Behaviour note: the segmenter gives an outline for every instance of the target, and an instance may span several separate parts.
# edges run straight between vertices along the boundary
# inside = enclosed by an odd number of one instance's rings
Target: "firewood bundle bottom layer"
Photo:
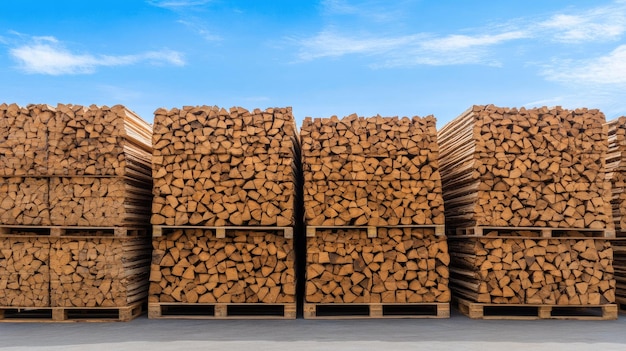
[[[450,293],[448,286],[449,271],[448,266],[450,258],[445,237],[435,236],[433,229],[403,228],[378,228],[378,238],[368,238],[365,230],[351,229],[318,230],[315,237],[307,237],[307,277],[305,302],[310,303],[421,303],[450,302]]]
[[[604,159],[607,151],[607,133],[603,126],[605,117],[600,111],[587,109],[567,110],[559,108],[515,109],[488,106],[475,106],[439,130],[440,154],[440,168],[442,176],[446,223],[449,228],[465,228],[475,226],[577,228],[612,229],[610,201],[610,185],[605,179]]]
[[[13,307],[122,307],[147,297],[150,256],[150,245],[146,238],[121,239],[113,238],[53,238],[26,236],[3,238],[0,242],[0,287],[4,291],[0,300],[0,306]]]
[[[613,250],[609,241],[592,239],[534,239],[512,238],[464,238],[450,240],[451,263],[450,268],[450,285],[454,294],[475,302],[501,304],[597,305],[615,302],[615,284],[613,266]]]
[[[438,166],[438,149],[434,117],[418,118],[377,117],[365,118],[352,115],[342,118],[305,118],[301,132],[303,168],[305,185],[304,204],[307,224],[315,226],[369,225],[373,226],[406,224],[425,225],[444,225],[442,189]]]
[[[295,291],[296,287],[294,260],[293,239],[287,239],[273,232],[239,230],[227,233],[225,238],[216,238],[213,231],[198,229],[175,230],[166,236],[153,238],[153,256],[150,277],[150,291],[149,302],[216,303],[292,303],[296,301]]]
[[[294,224],[294,201],[298,187],[295,183],[294,171],[297,167],[299,143],[291,108],[271,108],[264,111],[257,109],[251,112],[241,108],[232,108],[228,111],[217,107],[199,106],[167,111],[162,109],[155,111],[155,123],[153,139],[154,150],[153,157],[154,198],[152,210],[152,225],[171,225],[239,226],[244,225],[289,226]]]

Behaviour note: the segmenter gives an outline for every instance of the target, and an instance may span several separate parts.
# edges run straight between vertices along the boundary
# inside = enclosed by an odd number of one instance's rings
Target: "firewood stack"
[[[606,179],[611,183],[612,193],[612,198],[611,202],[613,211],[613,218],[616,231],[616,239],[613,243],[615,276],[617,282],[616,289],[617,300],[622,306],[626,306],[626,195],[626,115],[607,122],[608,130],[608,136],[609,146],[606,158]]]
[[[407,304],[416,303],[445,304],[449,303],[448,276],[449,255],[443,229],[444,220],[435,123],[434,117],[418,118],[377,117],[367,118],[351,115],[343,118],[305,118],[301,132],[304,181],[304,203],[307,228],[307,255],[305,307],[305,317],[318,318],[320,309],[327,304]],[[434,316],[445,316],[445,312]]]
[[[295,284],[293,230],[295,223],[295,203],[301,196],[301,185],[295,180],[299,161],[299,140],[291,108],[275,108],[248,110],[238,107],[228,110],[216,107],[197,106],[155,111],[153,170],[154,179],[152,217],[155,233],[163,233],[163,237],[155,237],[150,290],[150,316],[159,318],[168,307],[164,304],[179,303],[232,304],[237,303],[285,304],[285,317],[291,317],[286,304],[295,308]],[[206,318],[217,317],[217,313]]]
[[[604,116],[600,111],[587,109],[567,110],[560,108],[513,109],[490,106],[474,106],[439,131],[441,169],[446,213],[447,229],[456,236],[450,240],[451,268],[450,284],[455,296],[475,302],[499,304],[580,305],[603,305],[614,303],[613,251],[607,239],[614,235],[611,213],[609,183],[605,181],[605,157],[607,150],[607,133],[603,126]]]
[[[151,126],[121,105],[110,107],[70,105],[29,105],[25,107],[1,104],[0,112],[0,190],[3,195],[0,205],[0,233],[3,249],[0,255],[0,284],[4,297],[0,307],[65,307],[69,308],[92,307],[124,307],[141,302],[147,296],[150,250],[148,237],[151,196]]]

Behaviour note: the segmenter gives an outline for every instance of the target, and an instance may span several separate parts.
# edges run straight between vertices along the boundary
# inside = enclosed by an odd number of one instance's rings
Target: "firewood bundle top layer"
[[[604,116],[600,111],[592,109],[565,110],[559,107],[528,109],[503,108],[490,105],[486,106],[474,106],[439,131],[440,155],[440,170],[442,175],[447,225],[454,227],[484,226],[590,228],[598,229],[611,228],[609,183],[605,181],[605,165],[604,160],[607,150],[607,133],[604,127]]]
[[[8,105],[4,103],[0,105],[0,176],[46,175],[47,171],[47,126],[56,114],[56,108],[46,105],[30,105],[23,107],[13,104]]]
[[[256,109],[251,112],[242,108],[234,107],[229,110],[217,107],[199,106],[168,110],[160,109],[155,112],[153,172],[154,183],[153,190],[154,195],[152,225],[206,225],[210,226],[245,225],[285,226],[294,224],[295,170],[298,166],[299,143],[291,108],[270,108],[263,111]]]
[[[123,176],[128,175],[148,181],[151,173],[151,127],[131,111],[120,105],[109,107],[70,105],[59,104],[55,107],[44,105],[29,105],[25,107],[2,104],[0,108],[0,152],[0,176],[71,176],[78,175],[101,176]]]
[[[623,236],[626,229],[626,116],[622,116],[607,123],[609,144],[606,159],[606,180],[611,183],[612,191],[612,197],[611,202],[613,211],[612,212],[615,228],[618,235]]]
[[[365,118],[351,115],[340,119],[334,116],[330,118],[305,119],[301,133],[304,181],[306,182],[304,198],[306,219],[309,225],[433,225],[443,224],[443,202],[438,163],[438,145],[434,117],[418,118],[377,117]]]

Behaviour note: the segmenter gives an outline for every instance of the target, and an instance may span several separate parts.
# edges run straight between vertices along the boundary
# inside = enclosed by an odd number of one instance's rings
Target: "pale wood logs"
[[[49,269],[50,240],[46,237],[29,237],[17,238],[0,238],[0,307],[7,307],[13,306],[22,307],[50,307],[50,276]]]
[[[447,224],[449,228],[480,226],[497,226],[518,227],[522,226],[612,229],[609,184],[605,180],[605,155],[607,151],[607,134],[603,115],[599,110],[587,109],[566,110],[559,107],[527,109],[504,108],[490,105],[486,106],[474,106],[439,130],[440,160]]]
[[[49,178],[21,177],[0,177],[0,224],[11,225],[50,225]]]
[[[378,228],[378,238],[367,238],[367,230],[349,229],[319,230],[314,238],[307,238],[307,277],[305,303],[444,303],[450,301],[450,291],[448,287],[449,272],[448,267],[450,258],[445,237],[435,236],[433,229],[410,228]]]
[[[610,242],[605,240],[585,239],[530,239],[508,238],[466,238],[450,240],[451,261],[450,274],[450,285],[455,295],[477,302],[490,303],[568,305],[595,305],[613,303],[615,299],[615,282],[612,265],[613,253]]]
[[[280,232],[247,231],[241,230],[227,232],[226,238],[216,239],[214,231],[201,229],[180,229],[167,236],[153,238],[153,255],[150,276],[150,291],[149,302],[216,303],[296,303],[295,254],[293,248],[293,239],[285,239]]]
[[[330,118],[305,118],[301,132],[303,168],[305,182],[304,195],[305,217],[308,225],[396,225],[400,224],[433,225],[444,224],[443,202],[438,163],[438,145],[434,117],[418,118],[377,117],[365,118],[351,115],[340,119],[334,116]]]
[[[159,109],[155,111],[155,122],[153,140],[154,151],[153,156],[154,197],[151,222],[155,225],[177,225],[234,226],[248,225],[277,226],[289,226],[294,224],[294,202],[298,187],[295,183],[299,145],[295,122],[290,108],[273,108],[249,111],[236,106],[228,110],[219,107],[197,106],[171,110]]]
[[[151,247],[149,238],[92,238],[86,239],[66,238],[52,239],[49,268],[50,272],[50,301],[52,307],[123,307],[146,298],[148,293],[148,283]]]

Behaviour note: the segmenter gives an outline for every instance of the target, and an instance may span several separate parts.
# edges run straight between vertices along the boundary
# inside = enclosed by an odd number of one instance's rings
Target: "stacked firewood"
[[[3,298],[1,305],[7,307],[98,307],[125,306],[147,297],[150,248],[148,239],[151,196],[151,127],[131,111],[120,105],[109,107],[70,105],[29,105],[25,107],[2,104],[0,109],[0,190],[3,196],[0,202],[0,288]],[[138,236],[130,239],[119,233]]]
[[[306,183],[304,196],[305,210],[307,224],[316,226],[327,225],[337,226],[346,225],[436,225],[444,223],[443,202],[441,195],[441,182],[437,161],[438,149],[434,117],[392,118],[379,116],[368,118],[351,115],[344,118],[305,118],[301,132],[304,179]]]
[[[439,131],[440,156],[447,229],[459,235],[450,243],[451,263],[450,284],[454,294],[461,298],[476,302],[498,304],[595,305],[613,303],[615,299],[615,281],[613,275],[613,250],[606,238],[613,233],[609,184],[605,179],[605,158],[607,151],[607,134],[601,111],[588,109],[566,110],[559,107],[528,109],[503,108],[490,106],[474,106]],[[469,234],[485,237],[462,237]]]
[[[294,224],[294,205],[296,190],[294,171],[299,147],[295,124],[290,108],[270,108],[263,111],[256,109],[252,112],[236,107],[227,110],[217,107],[199,106],[168,110],[160,109],[155,112],[155,123],[153,139],[154,153],[153,162],[154,192],[152,224],[173,226],[190,225],[223,226],[259,225],[264,226],[289,226]]]
[[[613,243],[614,253],[614,264],[616,284],[616,292],[617,302],[626,306],[626,241],[624,240],[626,237],[626,116],[622,116],[607,123],[609,147],[606,158],[606,180],[611,183],[612,195],[611,203],[613,212],[612,212],[617,238]]]
[[[307,226],[306,289],[305,303],[315,304],[338,303],[449,303],[448,274],[449,257],[445,237],[437,235],[444,222],[442,191],[438,163],[438,145],[434,118],[361,117],[352,115],[342,118],[305,118],[301,132],[303,165],[305,218]]]
[[[248,110],[238,107],[227,110],[219,107],[199,106],[155,111],[153,170],[154,183],[153,190],[152,224],[158,227],[163,236],[153,238],[153,257],[150,278],[150,309],[159,311],[164,304],[181,303],[204,304],[291,304],[295,309],[296,297],[295,255],[292,230],[296,223],[295,202],[300,198],[302,185],[298,177],[300,145],[291,107]],[[150,316],[160,316],[159,312]]]
[[[501,108],[490,105],[473,107],[439,130],[440,162],[444,194],[447,225],[451,228],[465,228],[474,226],[549,227],[606,229],[610,227],[610,190],[605,178],[604,157],[607,151],[607,134],[603,126],[604,116],[600,111],[587,109],[567,110],[560,108],[544,108],[529,109]]]

